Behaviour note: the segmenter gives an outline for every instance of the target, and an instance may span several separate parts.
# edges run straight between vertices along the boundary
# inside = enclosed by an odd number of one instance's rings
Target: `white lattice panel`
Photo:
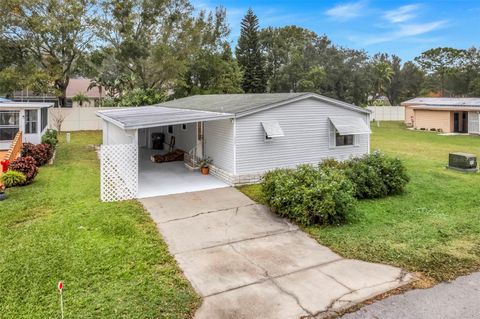
[[[136,145],[132,144],[119,144],[115,145],[101,145],[101,200],[107,202],[126,200],[136,198],[138,190],[138,149]]]

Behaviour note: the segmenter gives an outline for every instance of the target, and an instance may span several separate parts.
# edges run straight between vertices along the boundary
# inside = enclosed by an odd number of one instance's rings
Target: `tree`
[[[382,95],[386,95],[388,86],[391,82],[394,72],[392,68],[387,61],[375,61],[372,68],[373,88],[373,93],[372,91],[373,98],[371,99],[375,100]]]
[[[307,87],[311,87],[311,91],[316,90],[312,83],[308,83],[308,79],[305,78],[311,67],[314,66],[314,61],[307,58],[307,53],[314,46],[318,36],[312,31],[295,26],[284,26],[286,27],[275,28],[269,27],[261,30],[259,37],[262,50],[265,54],[266,73],[268,77],[269,92],[295,92],[301,90],[307,90]]]
[[[401,91],[398,97],[398,102],[400,102],[416,97],[420,94],[421,89],[424,82],[424,74],[415,63],[408,61],[402,66],[401,73]]]
[[[230,32],[226,22],[226,11],[222,8],[218,8],[215,13],[211,12],[207,15],[203,12],[201,12],[194,31],[196,42],[191,54],[188,56],[187,69],[175,86],[175,95],[179,97],[195,94],[239,93],[243,92],[241,87],[242,79],[242,73],[238,64],[233,58],[231,48],[228,42],[227,37]]]
[[[59,94],[59,106],[66,106],[66,90],[71,76],[79,59],[91,45],[93,36],[92,29],[93,20],[91,16],[95,6],[95,0],[19,0],[14,2],[10,1],[0,1],[0,23],[3,27],[3,35],[12,41],[24,43],[26,48],[35,58],[39,65],[53,80],[53,86]]]
[[[78,94],[72,97],[72,101],[78,103],[81,108],[85,102],[90,104],[90,99],[86,95],[82,93],[78,93]]]
[[[160,88],[171,80],[176,78],[177,74],[183,70],[181,51],[181,45],[183,41],[182,31],[190,22],[190,15],[192,8],[188,1],[162,0],[157,1],[143,0],[104,0],[100,2],[103,16],[99,24],[98,35],[112,51],[113,62],[116,66],[115,78],[123,75],[125,79],[133,80],[129,85],[132,89],[137,86],[144,89],[153,88]]]
[[[433,79],[439,82],[438,86],[441,96],[445,96],[445,85],[447,78],[447,76],[453,74],[461,66],[461,62],[465,54],[465,50],[456,49],[447,47],[440,47],[425,51],[419,56],[414,59],[426,73]]]
[[[258,19],[251,8],[247,12],[241,23],[241,31],[236,50],[236,58],[243,72],[243,77],[242,88],[247,93],[262,93],[266,91],[267,85],[267,79],[264,68],[264,58],[261,51],[259,40],[259,24]]]

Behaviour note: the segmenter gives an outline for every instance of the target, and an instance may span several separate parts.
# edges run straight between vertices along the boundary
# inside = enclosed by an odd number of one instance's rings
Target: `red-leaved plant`
[[[22,157],[26,157],[30,156],[34,158],[37,166],[42,166],[46,164],[52,157],[53,155],[53,151],[52,147],[48,144],[39,144],[35,145],[31,143],[25,143],[23,144],[22,153]]]
[[[20,157],[10,163],[9,168],[11,170],[17,171],[22,173],[26,176],[26,181],[21,185],[26,185],[32,183],[34,179],[38,172],[38,168],[37,168],[35,159],[30,156],[26,156],[28,157]]]

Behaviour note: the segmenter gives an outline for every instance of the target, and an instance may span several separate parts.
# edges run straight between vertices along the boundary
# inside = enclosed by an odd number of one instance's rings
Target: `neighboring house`
[[[461,133],[480,134],[479,118],[480,106],[480,98],[457,98],[429,97],[427,98],[415,98],[401,103],[405,108],[405,123],[412,128],[423,130],[433,130],[448,133]]]
[[[137,197],[138,185],[142,194],[156,194],[142,190],[143,178],[156,181],[150,187],[174,187],[175,181],[181,182],[183,172],[189,171],[179,162],[183,169],[158,165],[152,167],[148,161],[149,155],[161,152],[152,150],[152,133],[163,133],[168,144],[174,136],[176,148],[186,151],[187,165],[192,158],[212,158],[214,163],[210,167],[210,173],[230,186],[257,182],[266,171],[281,167],[293,167],[305,163],[315,164],[323,159],[332,158],[342,160],[369,153],[370,144],[369,110],[312,93],[279,93],[275,94],[240,94],[200,95],[175,100],[151,106],[96,112],[104,121],[102,155],[102,191],[114,193],[130,189],[130,197]],[[134,171],[138,169],[140,176],[138,184],[115,189],[108,188],[113,184],[127,180],[137,184],[136,176],[123,176],[127,170]],[[143,168],[148,166],[149,174],[142,175]],[[165,189],[158,194],[166,194],[171,190]],[[178,175],[172,175],[173,169],[178,169]],[[115,172],[108,177],[106,171]],[[140,162],[137,156],[133,153],[139,152]]]
[[[86,78],[78,78],[76,79],[70,79],[66,92],[66,104],[68,108],[80,106],[78,102],[71,101],[74,97],[80,94],[85,96],[90,100],[87,102],[83,102],[83,107],[98,107],[102,96],[101,93],[101,89],[98,87],[89,88],[91,80]],[[20,91],[14,92],[12,100],[19,102],[41,102],[54,103],[54,107],[58,107],[58,100],[56,96],[37,94],[27,89]]]
[[[48,108],[54,105],[51,103],[33,103],[11,102],[2,102],[0,105],[0,150],[4,151],[9,149],[18,132],[22,132],[23,134],[22,142],[28,142],[36,144],[41,143],[41,137],[47,128],[48,122]]]

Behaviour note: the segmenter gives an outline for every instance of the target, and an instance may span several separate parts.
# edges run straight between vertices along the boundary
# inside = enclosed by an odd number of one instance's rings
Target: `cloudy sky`
[[[298,25],[312,30],[319,34],[325,34],[337,44],[351,48],[363,49],[370,53],[385,52],[398,55],[406,61],[413,58],[429,48],[441,46],[448,46],[460,48],[467,48],[473,46],[480,46],[480,0],[434,0],[417,2],[385,0],[381,1],[365,0],[355,1],[299,0],[295,1],[273,0],[248,1],[244,0],[194,0],[193,2],[197,9],[213,9],[217,6],[222,6],[226,8],[229,22],[232,29],[231,39],[234,44],[239,35],[239,23],[248,8],[252,7],[259,18],[261,27],[270,26]]]

